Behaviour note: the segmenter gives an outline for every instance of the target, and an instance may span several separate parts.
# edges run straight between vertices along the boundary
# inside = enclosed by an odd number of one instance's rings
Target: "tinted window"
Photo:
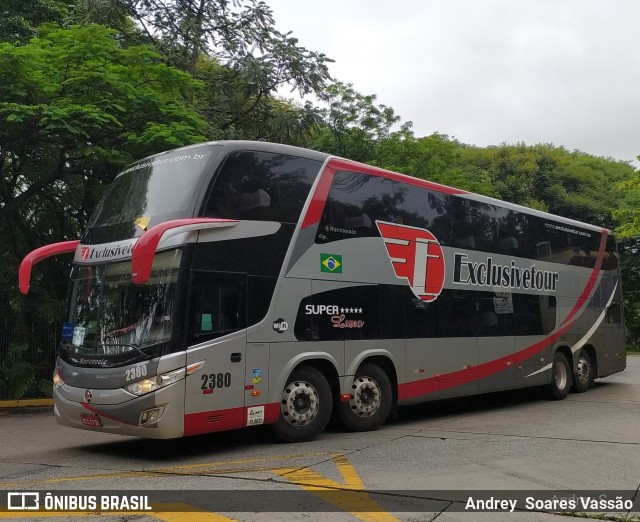
[[[383,178],[350,172],[337,172],[334,177],[318,230],[316,241],[320,243],[353,237],[379,236],[375,222],[379,220],[390,222],[395,222],[396,216],[394,201],[394,182]]]
[[[450,201],[450,210],[452,222],[452,235],[453,245],[465,249],[492,252],[497,251],[497,210],[495,206],[464,199],[452,197]]]
[[[192,276],[191,313],[191,336],[192,342],[197,343],[214,338],[242,329],[246,327],[246,296],[247,278],[245,274],[239,274],[193,271]]]
[[[322,162],[289,155],[250,151],[233,152],[228,156],[216,177],[204,213],[208,217],[273,221],[297,223],[300,213],[319,170]]]
[[[434,302],[428,303],[416,298],[407,287],[394,285],[367,285],[324,292],[307,297],[301,303],[296,320],[295,335],[300,340],[376,339],[382,338],[434,338],[511,336],[548,334],[556,327],[555,297],[522,294],[451,290],[444,290]]]
[[[599,248],[601,234],[568,224],[553,222],[543,218],[532,216],[532,221],[534,225],[534,242],[536,246],[536,258],[546,261],[590,268],[594,268]]]
[[[602,270],[613,270],[618,268],[618,255],[616,243],[615,239],[612,235],[608,235],[607,240],[606,248],[606,252],[602,264]]]
[[[529,218],[526,214],[505,208],[495,207],[495,215],[497,230],[497,252],[500,254],[526,258],[536,258],[535,244],[532,240],[532,235],[531,222]]]
[[[96,208],[89,222],[87,231],[82,241],[86,243],[99,243],[115,241],[140,235],[145,230],[134,222],[140,218],[148,219],[145,227],[149,228],[161,222],[179,218],[192,217],[195,211],[196,201],[205,181],[210,161],[222,149],[218,144],[164,153],[133,164],[117,176]]]
[[[404,184],[397,184],[395,198],[398,223],[430,230],[442,245],[449,245],[451,238],[451,221],[448,209],[448,196],[425,188]]]
[[[204,146],[180,151],[173,151],[134,163],[117,176],[93,214],[89,222],[89,227],[97,227],[122,223],[132,223],[135,219],[143,217],[158,217],[162,219],[152,220],[151,225],[171,218],[192,216],[196,191],[200,189],[204,170],[210,159],[220,150],[221,146]]]

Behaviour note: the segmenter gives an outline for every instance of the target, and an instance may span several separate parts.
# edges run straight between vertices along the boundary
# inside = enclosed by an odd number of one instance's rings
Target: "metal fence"
[[[17,312],[6,302],[0,302],[0,399],[43,398],[51,396],[52,374],[55,364],[56,348],[60,338],[61,321],[46,318],[36,310],[24,312]]]

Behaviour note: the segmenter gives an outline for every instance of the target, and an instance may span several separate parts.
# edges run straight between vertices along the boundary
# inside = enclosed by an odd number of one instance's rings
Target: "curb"
[[[54,403],[53,399],[19,399],[17,400],[6,400],[0,401],[0,408],[13,408],[36,407],[53,407]]]

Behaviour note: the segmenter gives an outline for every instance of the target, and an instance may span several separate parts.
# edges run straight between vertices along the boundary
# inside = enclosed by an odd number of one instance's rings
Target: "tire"
[[[348,403],[341,402],[338,407],[338,414],[343,424],[348,430],[358,432],[375,430],[385,422],[392,409],[393,397],[391,383],[386,373],[378,366],[372,363],[363,363],[356,373],[352,386],[351,399]]]
[[[573,376],[573,385],[572,390],[578,393],[583,393],[590,389],[594,382],[595,376],[593,363],[591,355],[586,350],[582,349],[579,353],[577,359],[577,366],[576,371]]]
[[[281,439],[288,442],[302,442],[314,440],[325,428],[331,416],[333,403],[329,384],[324,376],[316,368],[304,366],[295,369],[289,377],[282,393],[280,413],[277,423],[272,425],[272,431]]]
[[[565,355],[560,352],[556,352],[553,359],[552,368],[552,374],[551,381],[546,388],[546,393],[549,399],[554,400],[562,400],[566,398],[571,388],[571,377],[572,375],[571,368]]]

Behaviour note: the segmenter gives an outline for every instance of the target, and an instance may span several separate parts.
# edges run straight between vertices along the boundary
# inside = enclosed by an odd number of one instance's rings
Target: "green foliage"
[[[25,344],[11,343],[6,354],[0,360],[0,398],[4,399],[37,398],[51,397],[52,393],[52,384],[51,380],[41,379],[36,379],[36,367],[28,359],[28,348]]]
[[[14,255],[2,269],[16,271],[18,262],[27,250],[51,241],[78,237],[107,183],[123,165],[145,155],[206,139],[207,125],[190,103],[202,85],[187,74],[163,63],[157,54],[142,46],[122,48],[115,31],[101,26],[77,26],[65,30],[50,24],[41,28],[39,36],[26,45],[0,44],[0,218],[0,246]],[[48,277],[45,283],[50,294],[63,295],[64,277]],[[63,267],[52,262],[57,271]]]
[[[27,1],[7,0],[0,0],[0,42],[8,42],[15,45],[23,45],[28,43],[29,39],[36,36],[38,26],[47,22],[63,23],[74,0],[31,0]]]
[[[273,96],[253,92],[241,78],[227,67],[220,65],[215,59],[203,58],[198,61],[196,76],[205,86],[193,100],[211,127],[211,137],[215,139],[240,139],[259,140],[303,146],[320,120],[317,109],[309,102],[302,105]]]
[[[276,30],[272,10],[260,0],[193,2],[189,0],[0,0],[0,261],[0,298],[8,301],[7,288],[15,293],[17,266],[24,253],[42,244],[78,237],[107,184],[124,164],[149,154],[206,139],[255,139],[305,146],[436,182],[616,229],[619,239],[625,291],[625,312],[630,341],[640,346],[640,266],[637,262],[640,244],[640,174],[627,163],[544,144],[526,145],[522,143],[484,148],[466,145],[440,133],[417,138],[391,107],[377,103],[376,96],[357,93],[351,84],[330,80],[325,54],[307,50],[290,34]],[[34,393],[37,383],[23,345],[14,345],[0,363],[0,393],[15,395]],[[25,308],[45,307],[48,315],[55,315],[66,284],[66,260],[47,260],[47,278],[35,277],[32,285],[37,301],[16,300]],[[315,93],[319,103],[298,103],[278,96],[285,85],[303,95]]]
[[[640,256],[638,255],[640,251],[640,236],[637,235],[633,238],[626,238],[619,242],[618,246],[621,257],[621,266],[623,282],[624,315],[627,332],[627,340],[629,345],[639,349],[640,345]]]
[[[388,138],[381,139],[377,149],[375,163],[381,167],[438,183],[494,197],[498,195],[487,172],[480,167],[465,159],[464,153],[465,149],[461,144],[445,135],[435,133],[427,137],[415,138],[411,132],[405,130],[391,134]]]
[[[578,151],[570,152],[563,148],[545,144],[531,146],[517,144],[486,148],[462,147],[463,162],[471,170],[475,168],[489,176],[490,182],[499,198],[574,219],[609,227],[613,224],[612,211],[618,206],[620,197],[617,184],[634,176],[634,170],[628,163],[592,156]]]
[[[322,122],[321,126],[314,134],[309,143],[310,147],[319,150],[358,161],[367,162],[374,162],[376,148],[382,139],[389,137],[392,127],[400,122],[400,117],[396,115],[393,109],[381,104],[375,105],[376,95],[363,95],[355,91],[352,85],[339,82],[334,82],[317,95],[324,106],[319,112]],[[412,124],[409,122],[402,128],[402,132],[407,132]]]
[[[12,343],[9,346],[9,350],[0,363],[0,397],[11,399],[18,399],[25,396],[35,382],[34,371],[32,364],[25,360],[27,349],[26,345]]]

